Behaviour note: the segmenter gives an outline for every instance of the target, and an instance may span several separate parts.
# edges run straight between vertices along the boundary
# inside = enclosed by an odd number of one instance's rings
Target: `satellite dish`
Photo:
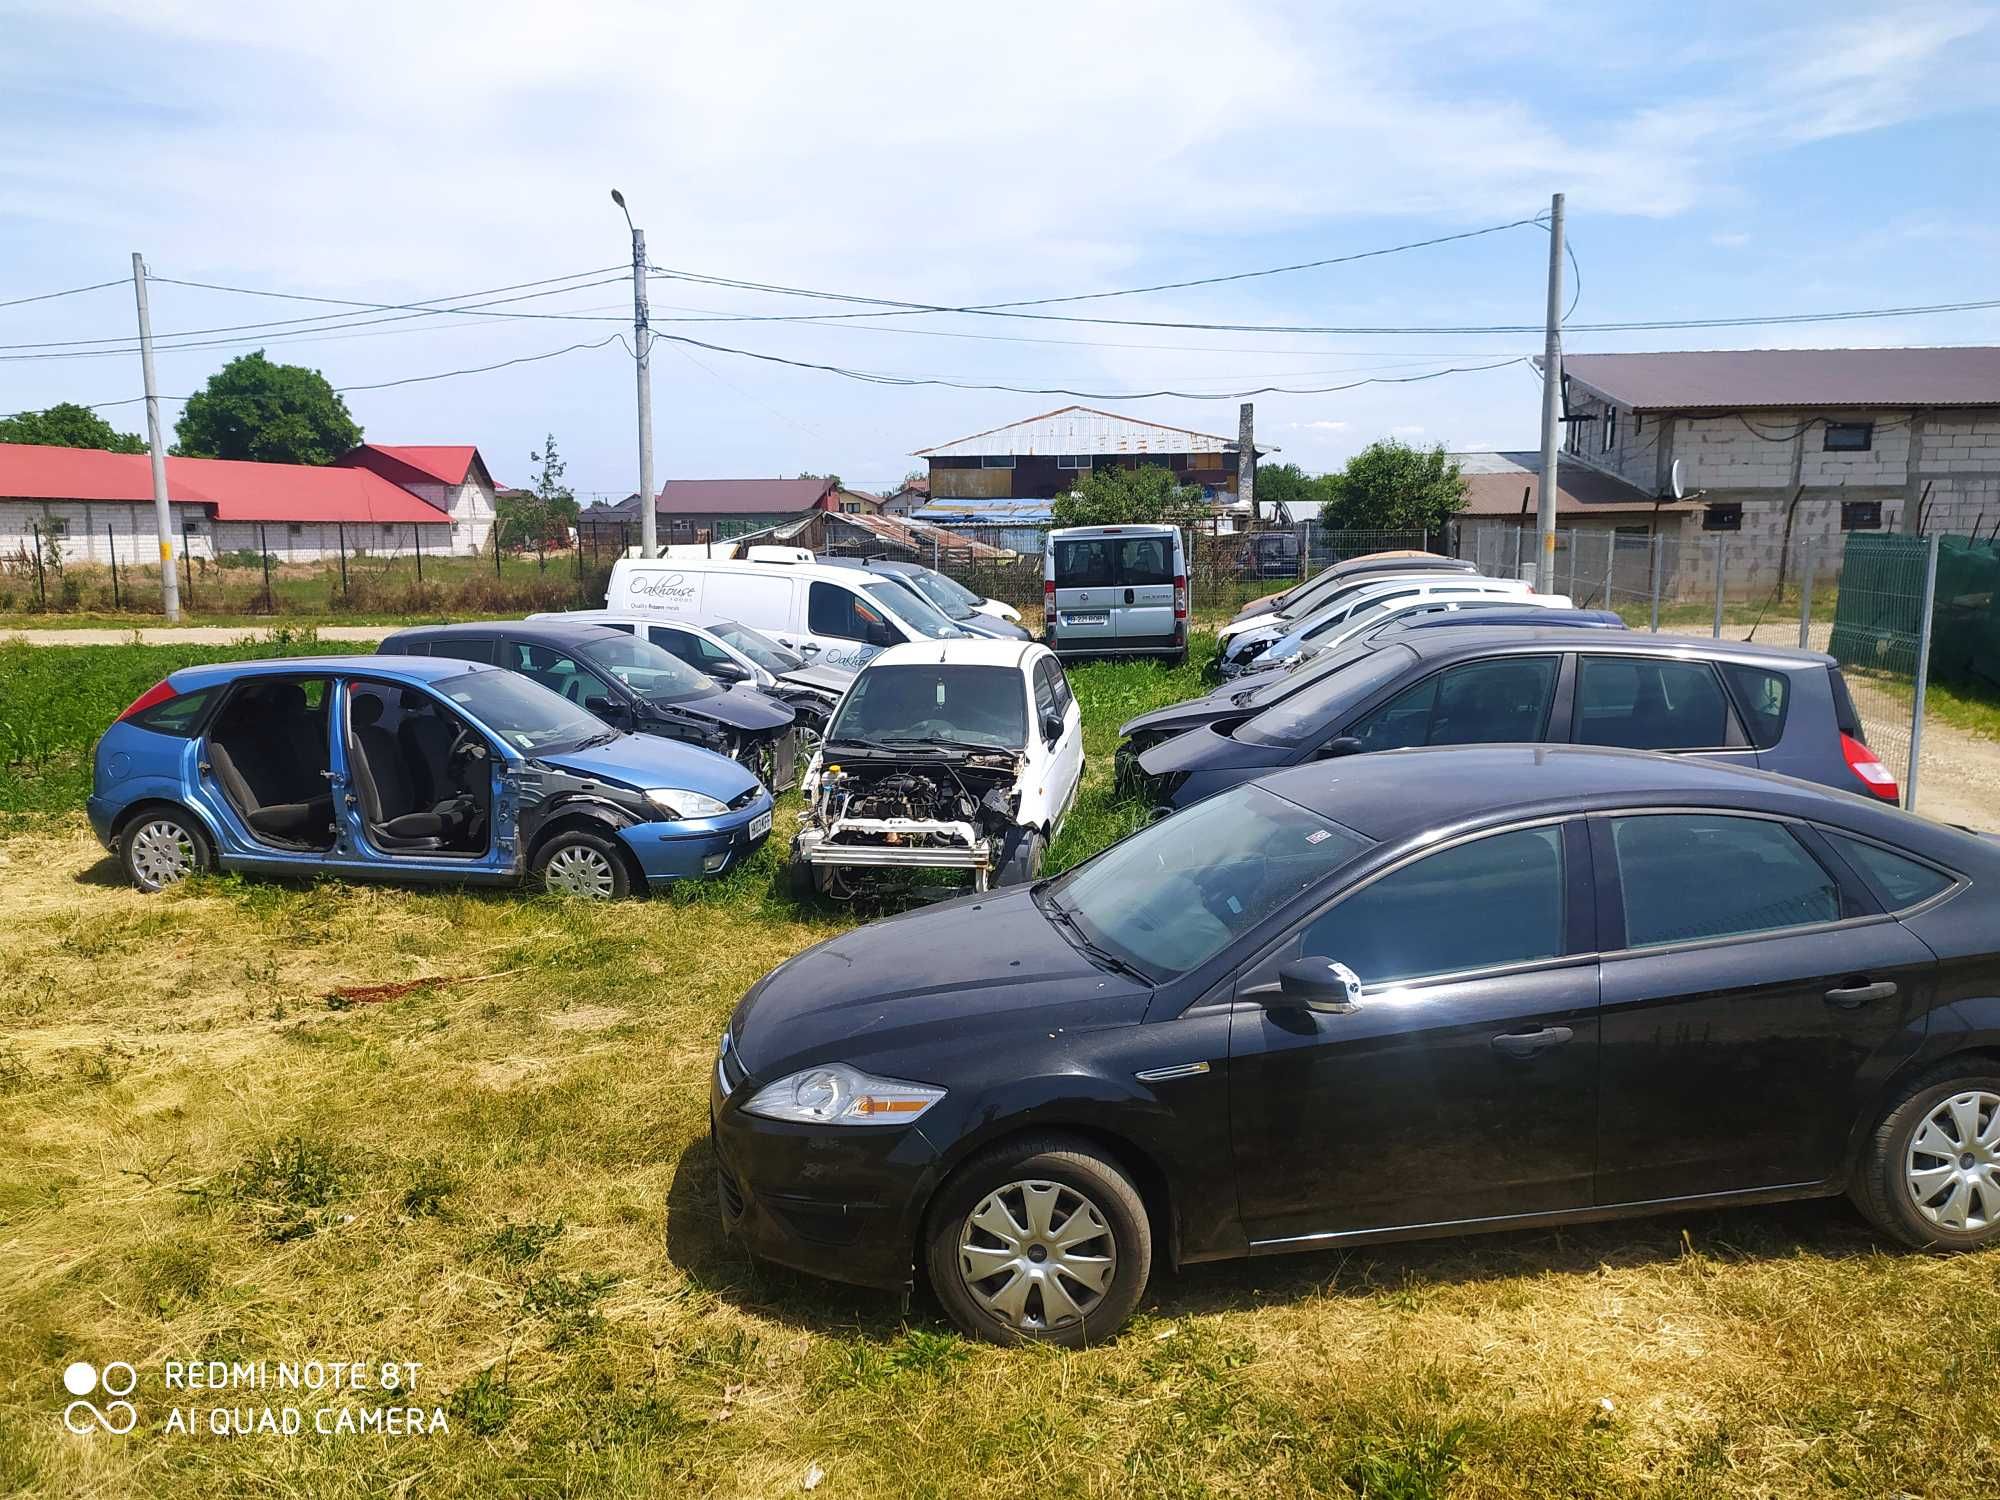
[[[1672,460],[1670,475],[1670,490],[1673,498],[1677,501],[1684,498],[1681,463],[1679,459]]]

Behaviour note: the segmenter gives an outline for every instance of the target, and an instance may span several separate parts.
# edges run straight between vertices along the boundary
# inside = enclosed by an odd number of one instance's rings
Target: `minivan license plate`
[[[770,832],[773,822],[773,813],[769,809],[755,816],[749,826],[748,836],[753,840],[763,837]]]
[[[1072,625],[1105,625],[1108,621],[1108,613],[1101,611],[1089,611],[1087,612],[1070,612],[1065,617],[1066,623]]]

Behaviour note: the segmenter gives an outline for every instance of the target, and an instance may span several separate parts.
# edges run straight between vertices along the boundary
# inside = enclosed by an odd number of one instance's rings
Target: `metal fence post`
[[[260,556],[263,575],[266,613],[274,613],[270,573],[270,557],[264,523],[259,523],[258,530]]]
[[[1724,602],[1726,570],[1727,535],[1719,532],[1716,537],[1713,637],[1720,640],[1723,632]]]
[[[419,523],[412,523],[414,550],[415,554],[417,583],[421,584],[423,577],[423,556],[421,542],[421,527]]]
[[[1667,538],[1656,530],[1651,536],[1652,548],[1650,575],[1650,629],[1652,633],[1659,633],[1659,615],[1663,581],[1664,555]]]
[[[109,559],[114,599],[114,610],[122,610],[122,604],[116,554],[115,533],[115,524],[107,520],[107,538],[109,549]]]
[[[1605,533],[1607,538],[1607,557],[1603,593],[1599,607],[1610,608],[1613,594],[1617,539],[1617,533],[1614,529]]]
[[[183,602],[187,609],[191,610],[195,609],[194,592],[192,582],[192,555],[185,519],[182,526],[182,561],[185,578],[185,586],[183,590]]]
[[[1904,782],[1904,808],[1915,810],[1926,696],[1941,533],[1933,533],[1927,540],[1923,590],[1918,624],[1919,628],[1908,767]]]
[[[42,539],[39,523],[31,525],[34,540],[33,549],[37,588],[38,607],[46,609],[46,591]]]
[[[1815,557],[1814,538],[1809,535],[1803,539],[1800,567],[1800,611],[1798,644],[1801,649],[1809,648],[1809,635],[1814,581]]]

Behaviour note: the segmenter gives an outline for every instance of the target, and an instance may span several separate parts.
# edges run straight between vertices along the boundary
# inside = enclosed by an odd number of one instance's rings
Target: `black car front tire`
[[[1132,1314],[1149,1280],[1152,1252],[1151,1229],[1144,1203],[1125,1171],[1093,1145],[1065,1136],[1040,1136],[1005,1142],[973,1158],[948,1181],[930,1207],[925,1234],[925,1259],[931,1283],[950,1318],[966,1333],[1004,1345],[1039,1343],[1074,1349],[1112,1338]]]
[[[1947,1251],[1970,1250],[2000,1242],[2000,1064],[1988,1057],[1948,1060],[1911,1081],[1885,1111],[1864,1150],[1852,1196],[1866,1217],[1885,1233],[1914,1248]]]

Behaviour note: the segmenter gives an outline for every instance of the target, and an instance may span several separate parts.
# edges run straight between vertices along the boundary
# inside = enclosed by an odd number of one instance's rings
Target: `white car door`
[[[1058,661],[1050,654],[1039,654],[1031,665],[1037,721],[1034,738],[1038,750],[1029,768],[1053,833],[1072,806],[1079,788],[1084,764],[1081,713]],[[1061,717],[1063,731],[1051,744],[1045,736],[1041,723],[1052,715]]]

